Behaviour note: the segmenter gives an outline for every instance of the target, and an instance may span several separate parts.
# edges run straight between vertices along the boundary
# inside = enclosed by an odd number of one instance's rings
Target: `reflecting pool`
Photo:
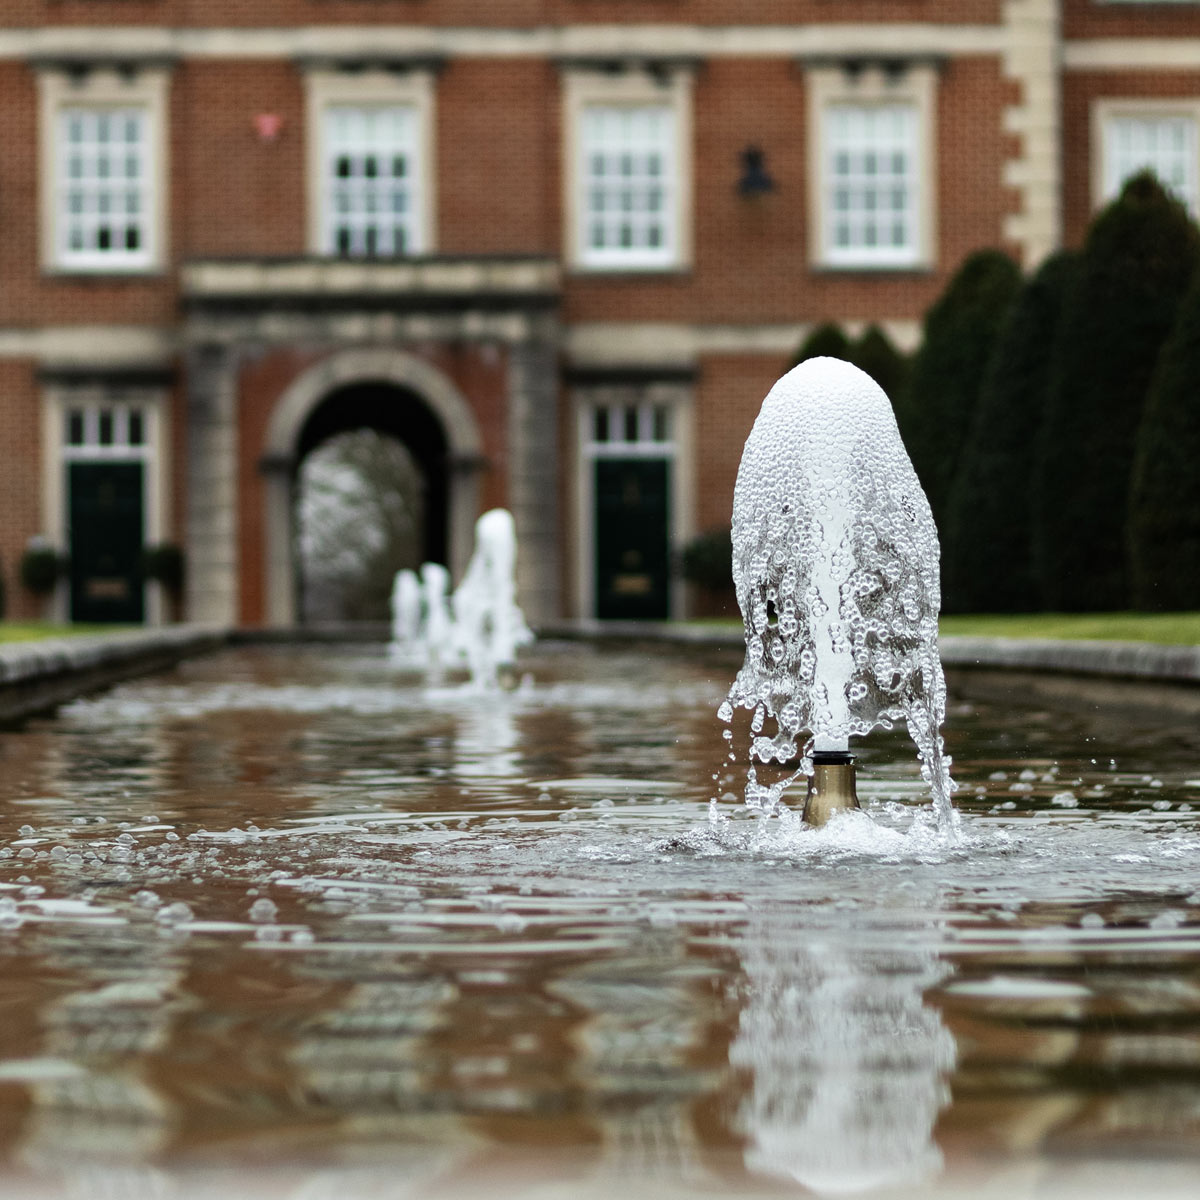
[[[955,839],[933,827],[907,735],[876,736],[861,748],[858,790],[865,809],[819,831],[747,814],[716,715],[741,654],[542,645],[522,661],[530,676],[515,694],[480,695],[399,673],[380,649],[245,649],[208,656],[0,734],[0,1194],[126,1198],[257,1194],[316,1200],[427,1195],[901,1194],[1194,1196],[1200,1164],[1200,735],[1195,719],[1080,707],[1043,708],[1019,686],[1003,702],[954,702],[947,727],[963,827]]]

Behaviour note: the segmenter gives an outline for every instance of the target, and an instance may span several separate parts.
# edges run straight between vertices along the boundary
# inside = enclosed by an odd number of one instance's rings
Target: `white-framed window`
[[[434,179],[432,151],[432,73],[419,68],[400,75],[381,71],[351,72],[312,70],[307,77],[309,112],[309,147],[310,249],[318,255],[354,258],[392,257],[429,253],[433,248]]]
[[[150,67],[121,73],[98,69],[78,75],[47,69],[40,74],[42,142],[42,252],[44,265],[51,270],[98,272],[137,272],[158,269],[164,261],[167,172],[164,129],[168,78],[165,69]]]
[[[98,267],[115,266],[145,267],[152,259],[152,199],[149,156],[149,113],[143,108],[107,108],[67,107],[58,112],[59,181],[57,202],[58,260],[64,266]]]
[[[83,458],[90,460],[101,458],[143,459],[149,457],[154,437],[152,426],[156,413],[153,405],[123,402],[69,401],[64,404],[62,436],[63,456],[67,459]]]
[[[419,155],[417,111],[410,105],[369,106],[334,104],[323,112],[325,252],[345,257],[399,256],[421,250]]]
[[[593,457],[661,457],[674,455],[674,441],[672,427],[673,403],[629,398],[613,402],[598,402],[590,405],[590,422],[585,428],[584,452]]]
[[[691,250],[691,72],[686,66],[653,74],[635,68],[614,74],[580,67],[566,71],[564,140],[567,259],[575,268],[616,271],[673,270],[688,266]]]
[[[579,151],[580,261],[590,266],[637,267],[671,266],[676,260],[677,227],[674,200],[676,181],[674,112],[670,105],[585,105],[580,116]]]
[[[1101,190],[1098,199],[1102,204],[1116,196],[1127,179],[1145,169],[1151,169],[1159,180],[1183,202],[1194,216],[1200,215],[1200,105],[1190,110],[1173,111],[1149,108],[1127,110],[1111,107],[1100,117],[1099,144],[1101,163]]]
[[[909,265],[919,260],[919,151],[916,108],[911,104],[836,104],[828,105],[822,115],[825,158],[826,259],[830,264],[875,265]]]
[[[854,269],[899,269],[932,266],[935,248],[935,137],[933,128],[935,68],[914,63],[902,72],[867,69],[851,72],[823,65],[809,70],[810,136],[809,140],[811,259],[817,266]]]

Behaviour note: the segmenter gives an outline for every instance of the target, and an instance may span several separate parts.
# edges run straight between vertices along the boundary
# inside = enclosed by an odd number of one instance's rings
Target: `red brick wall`
[[[745,355],[709,355],[704,357],[695,389],[694,412],[696,452],[695,473],[697,481],[703,481],[696,494],[695,528],[699,533],[717,526],[727,526],[731,518],[734,486],[743,447],[766,394],[790,363],[789,356]]]
[[[552,189],[557,178],[559,74],[551,63],[541,60],[474,60],[452,61],[439,75],[436,88],[438,193],[437,200],[438,250],[450,254],[523,253],[554,254],[558,249],[557,193]]]
[[[13,618],[28,618],[41,616],[42,604],[22,589],[18,579],[18,564],[29,537],[40,530],[41,470],[39,389],[35,380],[35,364],[28,360],[0,359],[0,570],[3,574],[7,600],[6,615]]]
[[[176,257],[301,255],[306,250],[305,110],[302,75],[292,62],[212,60],[182,63],[172,78],[173,180],[174,199],[173,242]],[[274,142],[260,139],[254,126],[254,117],[265,112],[283,117],[282,131]]]
[[[1081,244],[1094,214],[1091,177],[1093,156],[1100,149],[1092,144],[1091,107],[1098,99],[1194,99],[1200,96],[1200,72],[1138,70],[1125,72],[1105,71],[1092,72],[1072,71],[1066,74],[1063,85],[1063,146],[1064,241],[1070,247]]]
[[[1200,36],[1200,16],[1194,5],[1170,3],[1148,4],[1098,3],[1094,0],[1061,0],[1063,36],[1067,38],[1184,37]]]

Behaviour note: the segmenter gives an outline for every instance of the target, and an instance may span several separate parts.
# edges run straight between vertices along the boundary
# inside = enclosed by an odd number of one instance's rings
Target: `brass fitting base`
[[[835,812],[860,808],[856,793],[854,756],[848,752],[832,751],[817,751],[813,753],[814,774],[809,778],[807,797],[802,819],[812,827],[824,826]]]

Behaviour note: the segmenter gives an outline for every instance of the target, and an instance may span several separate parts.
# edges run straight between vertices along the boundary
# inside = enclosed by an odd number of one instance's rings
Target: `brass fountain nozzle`
[[[860,808],[856,793],[854,755],[846,751],[813,751],[813,775],[809,778],[807,798],[803,814],[803,821],[813,827],[824,826],[835,812]]]

